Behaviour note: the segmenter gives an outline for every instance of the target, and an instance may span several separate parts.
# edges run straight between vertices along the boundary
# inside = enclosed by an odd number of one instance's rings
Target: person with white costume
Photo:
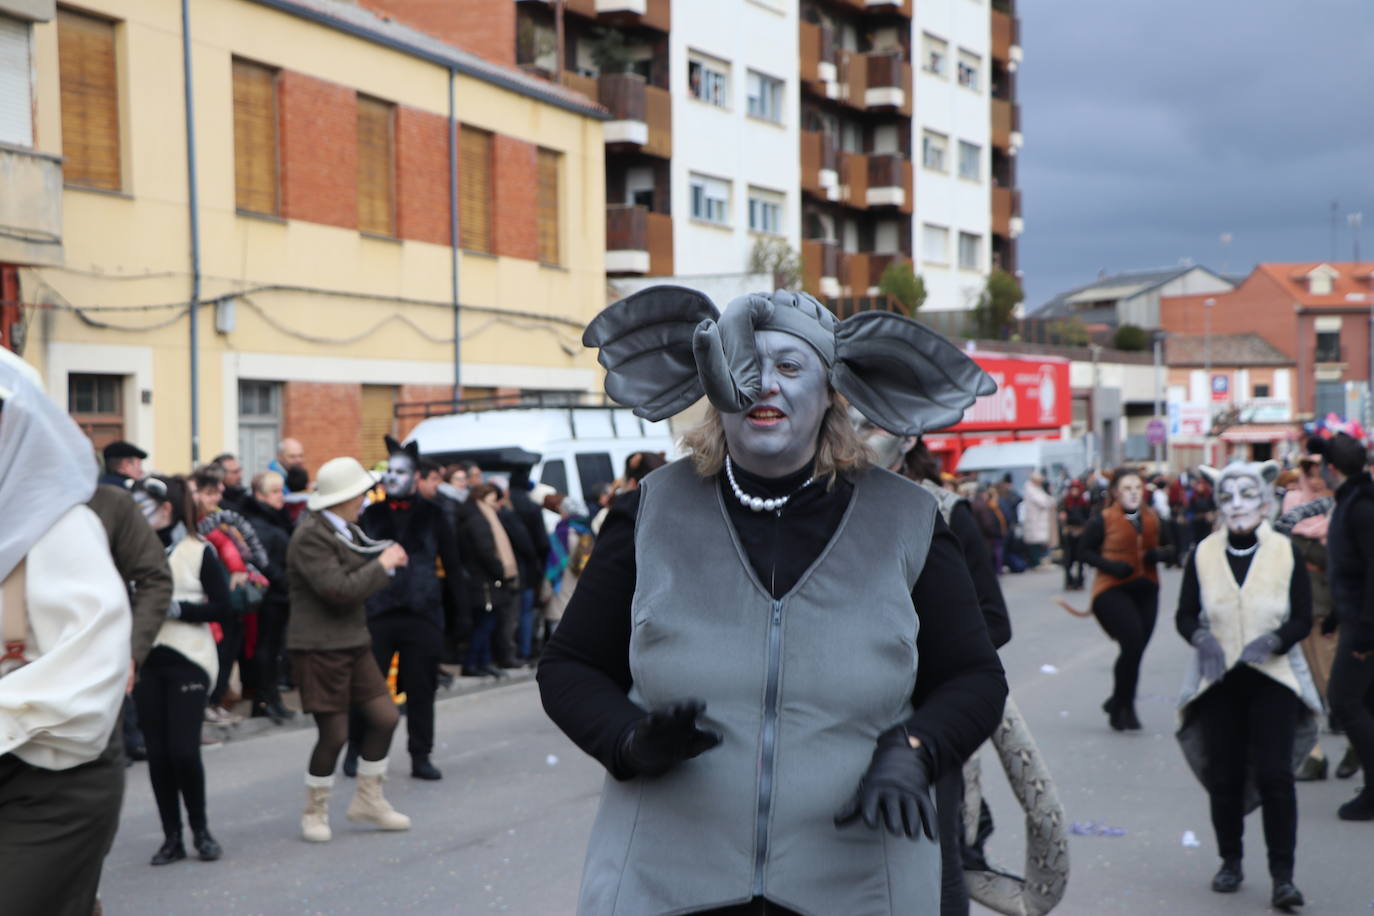
[[[1316,738],[1315,718],[1322,709],[1298,643],[1311,627],[1311,589],[1304,563],[1291,541],[1270,527],[1278,465],[1270,461],[1262,463],[1233,463],[1222,470],[1200,469],[1214,486],[1223,527],[1202,540],[1186,561],[1176,617],[1177,630],[1196,650],[1181,697],[1179,740],[1186,758],[1206,788],[1222,864],[1211,884],[1216,893],[1234,893],[1243,881],[1243,822],[1246,813],[1261,805],[1274,907],[1286,911],[1305,902],[1293,879],[1298,816],[1293,767],[1306,756]]]
[[[93,911],[101,866],[117,826],[124,785],[124,761],[116,726],[130,672],[131,617],[127,591],[111,559],[106,532],[95,513],[85,505],[94,492],[98,470],[90,441],[61,409],[44,395],[34,370],[0,347],[0,528],[0,621],[5,651],[0,663],[0,911],[85,916]]]

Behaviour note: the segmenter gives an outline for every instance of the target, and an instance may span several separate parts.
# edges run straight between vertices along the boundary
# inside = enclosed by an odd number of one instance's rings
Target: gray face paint
[[[1248,475],[1234,474],[1221,478],[1217,490],[1217,500],[1220,516],[1228,530],[1237,534],[1247,534],[1255,530],[1264,518],[1266,486],[1257,478]]]
[[[854,408],[850,406],[849,413],[851,423],[858,434],[873,451],[875,455],[875,464],[889,470],[897,470],[903,459],[914,443],[913,437],[898,437],[879,427]]]
[[[826,367],[813,348],[796,336],[780,331],[756,331],[754,336],[761,372],[762,394],[746,412],[721,415],[730,456],[735,463],[751,473],[770,478],[785,476],[803,468],[814,456],[823,419],[831,400]]]
[[[414,492],[416,479],[416,468],[411,456],[405,452],[397,452],[389,455],[387,470],[380,476],[388,498],[407,498]]]

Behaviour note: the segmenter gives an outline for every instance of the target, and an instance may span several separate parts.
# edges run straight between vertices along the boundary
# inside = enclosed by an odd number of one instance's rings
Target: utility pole
[[[1206,400],[1207,428],[1204,435],[1204,462],[1211,464],[1211,434],[1212,428],[1213,382],[1211,374],[1211,329],[1212,321],[1211,317],[1212,309],[1216,302],[1215,297],[1208,297],[1203,301],[1205,320],[1204,349],[1205,394]]]
[[[1154,382],[1154,416],[1156,420],[1163,421],[1162,394],[1163,385],[1162,346],[1164,332],[1156,329],[1153,333]],[[1156,465],[1161,464],[1163,443],[1155,442],[1153,446],[1153,458]]]

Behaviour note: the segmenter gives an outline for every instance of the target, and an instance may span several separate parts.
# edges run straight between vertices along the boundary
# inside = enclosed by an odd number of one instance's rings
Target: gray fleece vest
[[[858,824],[837,829],[832,816],[855,791],[869,763],[878,735],[909,717],[916,674],[918,619],[910,596],[928,553],[937,505],[919,486],[883,470],[858,474],[850,506],[826,548],[790,592],[776,602],[756,576],[728,518],[720,487],[681,460],[649,475],[642,484],[636,535],[637,584],[633,601],[630,661],[634,684],[629,698],[648,709],[691,696],[706,700],[705,725],[723,734],[723,744],[657,778],[606,781],[585,864],[579,911],[586,916],[656,916],[738,904],[760,895],[799,912],[821,916],[910,916],[938,911],[940,857],[936,843],[908,840]]]

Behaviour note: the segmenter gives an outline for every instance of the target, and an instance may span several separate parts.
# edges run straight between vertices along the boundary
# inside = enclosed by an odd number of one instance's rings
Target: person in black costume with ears
[[[1120,469],[1112,476],[1109,504],[1086,524],[1077,548],[1080,559],[1097,570],[1093,583],[1091,612],[1108,636],[1121,645],[1115,666],[1113,691],[1102,706],[1114,731],[1138,730],[1142,727],[1134,708],[1141,661],[1157,620],[1159,591],[1157,565],[1174,556],[1168,532],[1153,509],[1144,504],[1144,481],[1136,470]],[[1077,616],[1088,616],[1062,600],[1057,603]]]
[[[1285,910],[1305,903],[1293,880],[1298,815],[1293,768],[1315,745],[1321,703],[1298,644],[1311,628],[1311,587],[1302,556],[1290,540],[1274,531],[1265,519],[1272,513],[1277,463],[1234,463],[1219,471],[1205,467],[1200,471],[1213,481],[1223,528],[1203,539],[1186,561],[1176,617],[1177,630],[1197,651],[1185,681],[1178,737],[1186,758],[1206,787],[1222,865],[1211,885],[1217,893],[1234,893],[1242,883],[1242,838],[1245,813],[1261,803],[1274,907]]]
[[[442,779],[442,773],[431,761],[434,737],[434,705],[441,657],[444,649],[444,590],[449,589],[451,602],[462,601],[461,579],[446,572],[460,569],[456,536],[440,506],[416,493],[419,457],[418,445],[413,441],[404,446],[389,436],[384,437],[389,453],[387,471],[381,475],[387,498],[365,508],[358,523],[368,538],[398,542],[405,550],[410,563],[395,570],[387,587],[366,600],[368,623],[376,665],[384,673],[389,670],[393,654],[399,653],[398,689],[406,695],[407,742],[413,778],[428,780]],[[344,768],[347,775],[355,775],[363,724],[360,711],[354,707],[350,717],[350,742]],[[446,575],[440,579],[435,561],[442,562]]]

